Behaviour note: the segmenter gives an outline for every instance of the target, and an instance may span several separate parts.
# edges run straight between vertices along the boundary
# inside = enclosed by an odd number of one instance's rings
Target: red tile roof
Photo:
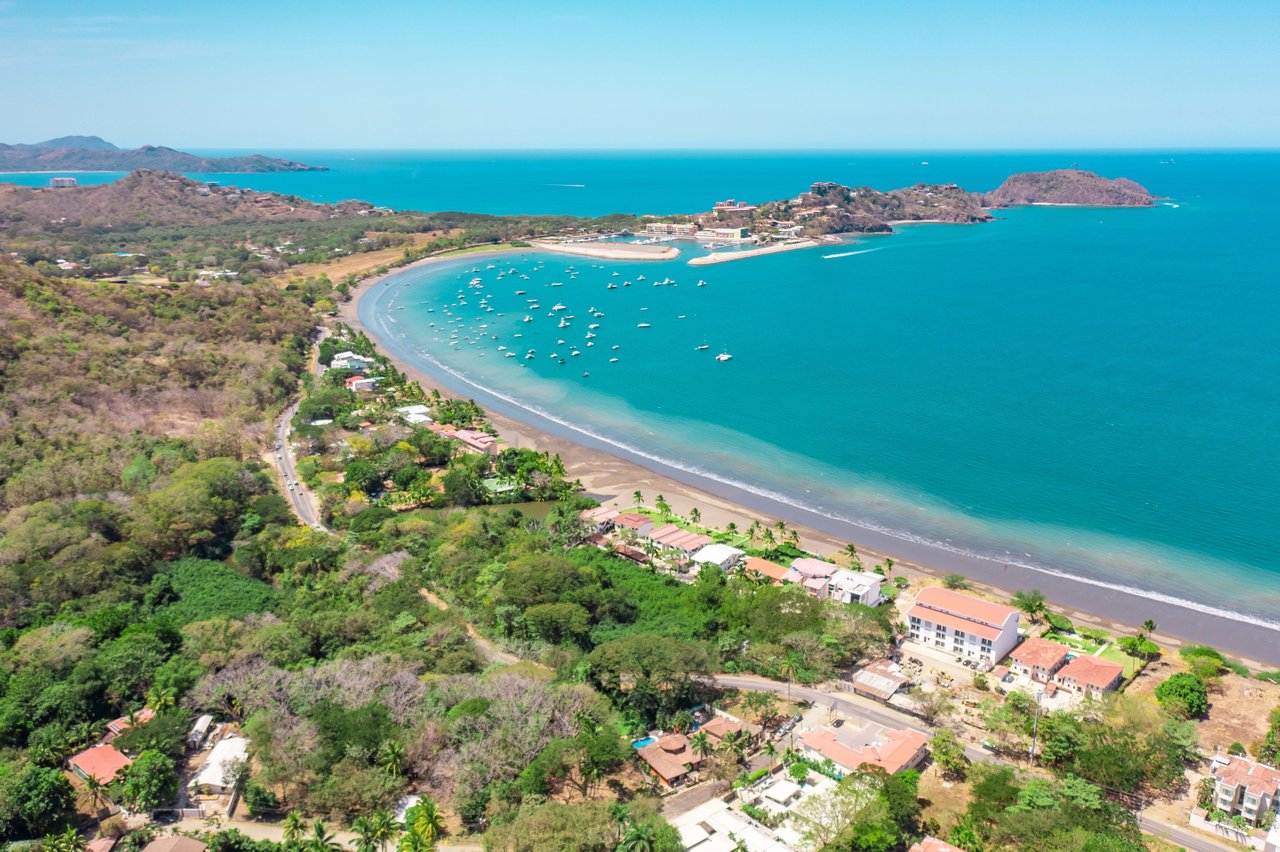
[[[1264,792],[1271,796],[1280,795],[1280,771],[1270,766],[1238,756],[1225,757],[1218,755],[1212,767],[1213,775],[1229,786],[1242,786],[1254,792]],[[1225,765],[1216,761],[1226,760]]]
[[[916,731],[906,730],[898,731],[886,730],[883,742],[856,749],[847,746],[836,739],[834,731],[826,729],[804,733],[802,737],[803,744],[846,769],[852,770],[864,764],[878,766],[893,774],[910,767],[927,742],[926,736]]]
[[[95,745],[71,757],[69,761],[70,765],[82,775],[88,777],[93,777],[104,783],[112,781],[118,772],[130,764],[130,759],[110,745]]]
[[[919,592],[915,603],[931,609],[940,609],[968,619],[972,619],[998,627],[1003,625],[1010,614],[1016,615],[1018,611],[1010,607],[994,603],[947,589],[936,587],[926,587]]]
[[[115,719],[108,723],[108,730],[114,733],[120,733],[135,725],[142,725],[154,718],[155,712],[151,707],[145,707],[134,713],[132,721],[129,716],[125,716]]]
[[[974,622],[956,615],[931,609],[916,603],[908,610],[907,617],[917,617],[921,619],[945,626],[951,629],[993,640],[1000,635],[1000,629],[983,623]]]
[[[1050,670],[1054,669],[1065,660],[1070,652],[1068,648],[1058,643],[1038,637],[1033,637],[1022,642],[1010,655],[1013,660],[1029,668],[1041,668]]]
[[[723,740],[729,733],[745,731],[752,736],[759,734],[762,729],[757,725],[729,719],[723,716],[716,715],[699,727],[699,731],[705,732],[708,736],[717,741]]]
[[[615,525],[621,527],[629,529],[639,529],[645,525],[653,523],[652,519],[644,515],[637,513],[621,513],[614,520]]]
[[[758,557],[750,556],[745,560],[744,572],[755,571],[771,579],[776,584],[780,584],[788,569],[781,565]]]
[[[656,742],[638,749],[638,756],[647,763],[664,779],[669,782],[681,777],[687,773],[686,765],[695,766],[701,762],[701,758],[692,750],[686,737],[681,734],[668,734]]]
[[[1060,681],[1071,679],[1078,684],[1104,689],[1110,686],[1123,672],[1123,665],[1086,655],[1074,656],[1057,674],[1056,678]]]

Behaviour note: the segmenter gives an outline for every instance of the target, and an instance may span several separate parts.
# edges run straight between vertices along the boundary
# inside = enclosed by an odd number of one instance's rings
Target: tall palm
[[[772,550],[776,545],[776,539],[772,529],[764,528],[762,534],[762,538],[765,544]]]
[[[385,852],[387,845],[395,840],[401,829],[398,823],[390,813],[384,810],[379,810],[374,813],[371,818],[373,837],[381,852]]]
[[[842,551],[846,557],[851,568],[856,567],[860,567],[860,562],[856,547],[853,543],[848,543]]]
[[[771,740],[764,745],[763,750],[766,755],[769,759],[771,765],[776,762],[776,760],[778,753],[776,746]]]
[[[434,840],[426,838],[416,831],[411,830],[404,833],[399,842],[398,847],[398,852],[432,852],[435,848],[435,844]]]
[[[789,702],[791,693],[791,683],[798,672],[800,667],[798,658],[793,654],[788,654],[779,665],[779,673],[787,679],[787,697]]]
[[[410,829],[433,843],[444,833],[445,823],[443,815],[434,801],[424,796],[412,809],[412,822]]]
[[[404,745],[391,739],[382,744],[379,755],[383,770],[392,777],[399,777],[403,771],[403,762],[405,755]]]
[[[146,695],[146,705],[158,713],[174,707],[176,703],[176,690],[172,687],[164,687],[157,685],[153,685]]]
[[[105,785],[95,775],[89,775],[84,780],[84,792],[83,797],[85,802],[93,812],[93,816],[97,818],[100,811],[107,798]]]
[[[693,507],[689,513],[689,519],[695,525],[700,523],[701,519],[701,515],[700,511],[697,507]]]
[[[305,820],[300,812],[295,810],[289,812],[286,817],[283,824],[284,836],[286,843],[292,844],[296,844],[300,842],[305,832],[306,828]]]
[[[626,805],[621,802],[615,801],[609,804],[609,812],[616,825],[616,841],[620,842],[624,833],[631,823],[631,819],[630,812]]]
[[[1150,619],[1144,621],[1142,626],[1144,631],[1149,635],[1153,633],[1157,628],[1157,623]]]
[[[352,847],[356,852],[376,852],[379,847],[375,834],[373,819],[365,814],[352,821],[351,829],[357,835]]]
[[[648,822],[642,823],[633,823],[627,830],[621,842],[616,848],[618,852],[654,852],[656,841],[656,835],[652,824]]]
[[[695,754],[699,757],[701,762],[705,763],[709,755],[712,753],[713,749],[709,736],[703,731],[698,731],[689,738],[690,745]]]
[[[635,503],[637,507],[643,506],[644,497],[640,490],[634,491],[632,496]]]
[[[335,835],[328,830],[328,826],[320,819],[316,819],[312,826],[312,832],[306,843],[307,852],[337,852],[343,848],[336,840]]]

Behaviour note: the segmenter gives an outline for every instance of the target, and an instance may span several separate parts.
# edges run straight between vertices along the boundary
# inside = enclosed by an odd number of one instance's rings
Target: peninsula
[[[166,146],[146,145],[128,151],[96,136],[68,136],[31,144],[0,144],[0,172],[97,171],[130,171],[143,168],[166,170],[185,173],[262,173],[296,171],[327,171],[327,167],[311,165],[257,154],[231,157],[205,157],[176,150]]]

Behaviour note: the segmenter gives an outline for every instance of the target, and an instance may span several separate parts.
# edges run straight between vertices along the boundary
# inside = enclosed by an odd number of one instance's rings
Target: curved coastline
[[[513,444],[557,452],[565,459],[567,468],[602,502],[618,499],[628,502],[631,491],[658,489],[677,509],[697,503],[709,522],[746,521],[761,513],[796,523],[807,547],[822,552],[834,552],[846,541],[855,541],[861,550],[894,557],[899,566],[930,574],[960,573],[999,593],[1036,586],[1054,603],[1070,609],[1073,620],[1130,633],[1141,616],[1159,623],[1159,636],[1211,644],[1256,663],[1280,663],[1280,625],[1257,617],[1119,583],[1082,576],[1051,565],[1014,561],[816,510],[779,494],[706,471],[692,468],[624,444],[481,385],[398,340],[378,320],[379,301],[400,276],[417,266],[443,263],[455,258],[431,258],[365,282],[342,309],[343,320],[371,335],[402,370],[430,386],[473,397],[491,411],[500,433]],[[521,250],[471,253],[470,258]]]

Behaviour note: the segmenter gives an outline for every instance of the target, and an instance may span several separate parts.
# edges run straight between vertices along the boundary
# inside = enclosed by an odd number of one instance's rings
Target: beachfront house
[[[918,731],[885,729],[875,732],[869,729],[851,732],[844,738],[850,741],[845,743],[834,729],[824,728],[806,732],[801,738],[804,756],[817,761],[830,760],[842,774],[850,773],[865,765],[879,767],[892,774],[918,767],[928,754],[927,747],[928,738]]]
[[[686,530],[671,524],[641,534],[643,538],[650,540],[664,550],[678,551],[685,556],[691,556],[701,549],[713,543],[713,539],[707,535]]]
[[[371,392],[375,390],[378,383],[381,381],[381,377],[368,377],[361,375],[356,375],[347,378],[344,383],[346,388],[354,392]]]
[[[830,576],[827,592],[827,597],[841,602],[873,607],[877,606],[883,601],[882,590],[883,576],[872,572],[857,572],[844,569],[837,569]]]
[[[1215,783],[1213,801],[1215,807],[1229,815],[1240,815],[1256,826],[1265,819],[1268,813],[1280,813],[1280,770],[1241,756],[1229,756],[1218,754],[1212,759],[1211,770]]]
[[[742,566],[743,577],[754,578],[763,578],[773,585],[781,585],[789,569],[777,563],[758,557],[748,556]]]
[[[655,778],[665,787],[672,788],[681,785],[702,762],[701,756],[696,753],[685,735],[677,733],[668,734],[637,750],[638,756],[647,766]]]
[[[1024,641],[1014,649],[1010,655],[1010,668],[1014,673],[1042,683],[1052,683],[1056,674],[1067,662],[1071,651],[1065,646],[1042,638],[1034,637]]]
[[[399,407],[395,411],[402,416],[406,423],[413,425],[434,422],[430,414],[430,410],[428,406],[421,404],[416,404]]]
[[[331,369],[349,369],[356,372],[362,372],[369,369],[375,365],[374,359],[365,357],[349,351],[345,351],[335,355],[331,360],[330,365]]]
[[[114,780],[117,774],[132,762],[129,758],[109,744],[99,744],[86,749],[72,756],[68,762],[69,768],[83,779],[93,778],[106,785]]]
[[[1011,652],[1018,642],[1019,611],[1010,607],[939,587],[928,587],[920,591],[906,615],[910,639],[940,649],[965,659],[973,659],[987,665],[993,665]]]
[[[580,514],[580,519],[597,533],[604,533],[613,528],[614,521],[621,513],[608,506],[601,505],[590,509],[583,510]]]
[[[654,523],[652,519],[645,515],[638,513],[620,513],[614,520],[615,528],[625,531],[629,531],[639,536],[643,536],[654,529]]]
[[[711,564],[727,571],[741,562],[745,556],[745,551],[721,543],[713,543],[700,548],[692,557],[693,562],[704,565]]]
[[[783,577],[784,582],[790,582],[802,585],[808,593],[820,599],[825,598],[827,594],[831,575],[838,569],[834,564],[810,557],[798,557],[792,561],[790,570]]]
[[[1061,687],[1095,699],[1100,699],[1107,693],[1118,689],[1123,680],[1123,666],[1118,663],[1087,655],[1075,655],[1054,675],[1054,683]]]

